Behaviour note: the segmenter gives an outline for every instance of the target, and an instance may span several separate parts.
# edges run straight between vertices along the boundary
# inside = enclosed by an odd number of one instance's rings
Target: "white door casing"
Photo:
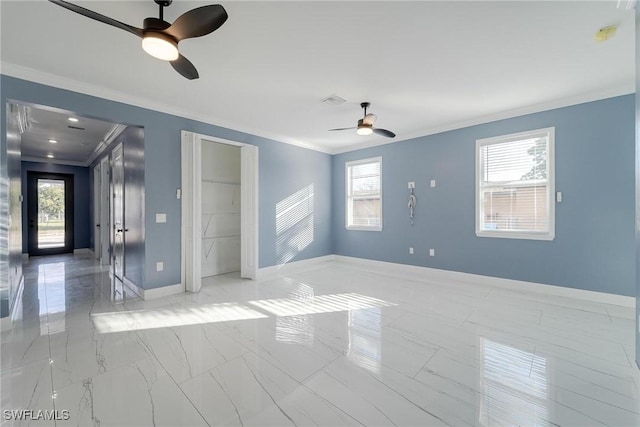
[[[181,254],[182,282],[188,292],[199,292],[201,285],[201,258],[202,244],[201,240],[202,220],[202,172],[201,157],[203,141],[208,141],[241,147],[241,277],[252,279],[257,278],[258,258],[258,205],[257,201],[258,189],[258,148],[252,145],[194,133],[182,130],[182,142],[181,146],[182,158],[182,186],[181,190],[182,206],[182,249]]]
[[[241,277],[256,280],[258,267],[258,163],[258,148],[254,146],[246,145],[241,147],[241,259]]]
[[[100,206],[101,202],[101,196],[100,192],[101,188],[101,165],[99,162],[93,169],[93,213],[94,235],[94,257],[99,260],[101,257],[101,224],[100,220],[101,214],[101,210]]]
[[[110,208],[109,185],[109,159],[107,155],[101,160],[100,165],[101,180],[100,182],[101,186],[99,191],[100,203],[100,216],[99,221],[101,225],[100,230],[101,237],[100,238],[101,245],[100,256],[100,261],[101,265],[110,265]]]

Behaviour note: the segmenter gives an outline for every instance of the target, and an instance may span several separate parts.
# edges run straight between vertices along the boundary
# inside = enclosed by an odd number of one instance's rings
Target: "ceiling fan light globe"
[[[360,135],[366,136],[367,135],[371,135],[373,132],[372,128],[373,127],[364,125],[365,126],[360,125],[362,126],[358,126],[357,130],[357,134]]]
[[[179,58],[179,54],[176,41],[171,40],[171,38],[158,33],[147,33],[142,40],[142,47],[148,54],[156,58],[167,61],[173,61]]]

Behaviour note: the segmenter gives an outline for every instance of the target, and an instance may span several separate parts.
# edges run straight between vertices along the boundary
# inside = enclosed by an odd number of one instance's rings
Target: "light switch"
[[[415,182],[408,182],[408,189],[415,189]]]
[[[164,262],[157,262],[156,265],[156,270],[159,272],[163,271],[164,266],[163,263]]]
[[[163,214],[156,214],[156,223],[166,223],[166,214],[162,213]]]
[[[432,180],[434,179],[430,180],[430,187],[436,187],[436,180]]]

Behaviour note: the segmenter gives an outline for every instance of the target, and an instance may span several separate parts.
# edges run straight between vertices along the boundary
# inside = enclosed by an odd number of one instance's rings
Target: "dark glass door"
[[[73,252],[74,246],[73,223],[73,209],[74,205],[73,194],[73,175],[67,174],[32,172],[27,172],[27,203],[28,225],[28,253],[32,256],[57,254]]]

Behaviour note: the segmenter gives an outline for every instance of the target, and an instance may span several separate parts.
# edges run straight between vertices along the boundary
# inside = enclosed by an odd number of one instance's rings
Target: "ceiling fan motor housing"
[[[163,20],[153,17],[149,17],[144,19],[143,24],[143,29],[146,31],[162,31],[170,27],[171,24]]]

